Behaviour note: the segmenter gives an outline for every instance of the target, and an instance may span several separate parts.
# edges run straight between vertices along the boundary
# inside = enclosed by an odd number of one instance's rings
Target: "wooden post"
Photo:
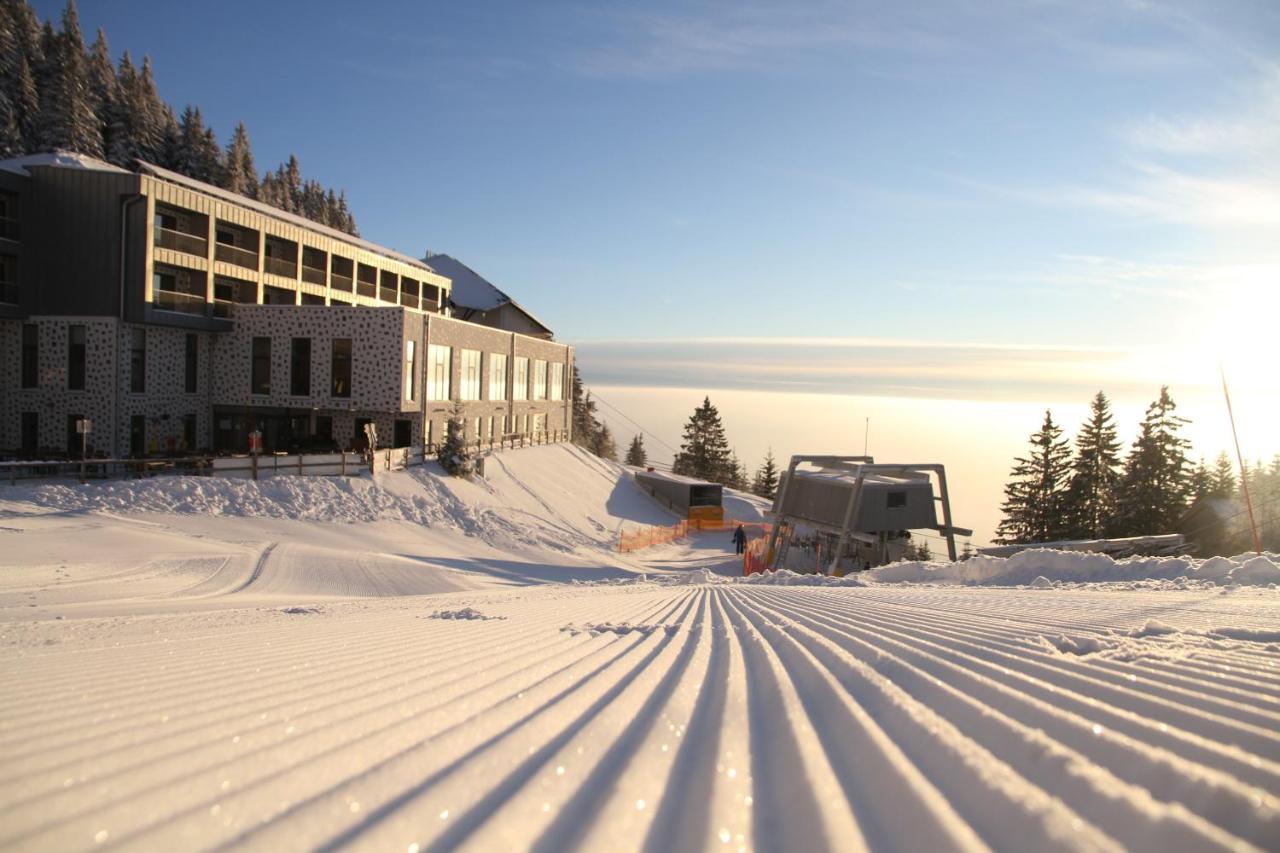
[[[258,479],[258,456],[255,454],[251,454],[251,461],[252,479],[257,482]]]

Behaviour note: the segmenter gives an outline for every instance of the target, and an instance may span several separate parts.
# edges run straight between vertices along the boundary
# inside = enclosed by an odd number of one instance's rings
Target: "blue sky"
[[[1110,348],[1162,348],[1210,355],[1217,341],[1264,340],[1280,269],[1280,5],[1271,0],[864,3],[250,3],[84,2],[79,7],[87,35],[104,26],[114,53],[151,54],[165,99],[199,105],[224,142],[237,120],[247,122],[260,169],[296,152],[307,175],[346,189],[364,237],[419,256],[427,249],[454,254],[518,298],[580,349],[587,378],[640,385],[671,374],[674,345],[742,366],[743,338],[798,359],[788,340],[888,339],[973,344],[935,352],[934,373],[916,384],[971,393],[946,377],[992,366],[992,350],[1023,375],[996,392],[1064,379],[1063,390],[1097,384],[1081,363],[1126,365]],[[848,345],[804,347],[810,367],[849,357]],[[1026,346],[1073,354],[1028,371]],[[654,359],[648,377],[610,368],[629,346],[631,366]],[[855,376],[823,385],[833,392],[879,392]],[[889,364],[902,349],[856,349]],[[43,18],[59,13],[61,3],[36,3]],[[800,367],[775,382],[804,383]],[[1076,348],[1096,348],[1103,356],[1081,360]],[[997,370],[980,384],[1001,385]]]

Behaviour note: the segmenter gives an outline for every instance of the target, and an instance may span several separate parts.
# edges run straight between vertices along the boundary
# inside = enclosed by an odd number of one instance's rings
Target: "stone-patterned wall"
[[[401,308],[310,306],[265,306],[237,305],[233,310],[234,331],[218,335],[215,341],[212,404],[220,406],[263,406],[365,412],[400,412],[401,378],[404,327]],[[351,398],[331,398],[331,357],[332,339],[353,339]],[[290,396],[291,338],[304,337],[311,339],[311,395]],[[270,395],[251,395],[252,338],[260,336],[272,338]]]
[[[4,375],[5,396],[3,446],[6,451],[19,448],[22,412],[34,412],[38,415],[39,447],[57,453],[67,452],[67,417],[72,413],[90,418],[95,426],[88,443],[90,450],[111,452],[116,448],[113,428],[114,386],[117,374],[116,334],[120,323],[113,318],[91,317],[36,317],[25,321],[39,325],[39,388],[20,389],[22,322],[5,323],[5,355]],[[84,390],[67,389],[69,326],[82,325],[86,328],[86,369]]]
[[[0,453],[17,448],[20,443],[20,417],[17,406],[19,402],[17,393],[21,380],[21,343],[22,325],[20,321],[0,320]]]
[[[120,409],[118,432],[120,437],[117,452],[124,454],[129,451],[131,416],[146,415],[145,452],[162,455],[177,451],[205,450],[212,447],[210,389],[212,347],[209,333],[151,325],[122,324],[119,331],[120,369],[118,373]],[[146,330],[146,371],[145,392],[131,392],[131,350],[133,330],[139,328]],[[186,337],[188,333],[197,335],[197,392],[188,394],[185,389]],[[187,448],[184,441],[183,415],[197,415],[196,446]]]

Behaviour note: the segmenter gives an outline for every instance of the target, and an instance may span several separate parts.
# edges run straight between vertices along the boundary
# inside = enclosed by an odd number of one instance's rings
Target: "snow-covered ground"
[[[262,483],[180,478],[87,485],[0,487],[0,847],[28,849],[372,848],[383,849],[894,849],[1280,849],[1280,569],[1276,559],[1125,561],[1048,551],[962,564],[903,564],[845,580],[781,574],[742,581],[726,533],[621,556],[610,550],[620,525],[671,522],[617,467],[559,445],[496,455],[483,482],[450,481],[429,468],[368,479],[282,479]],[[731,515],[758,515],[760,503],[733,496]]]

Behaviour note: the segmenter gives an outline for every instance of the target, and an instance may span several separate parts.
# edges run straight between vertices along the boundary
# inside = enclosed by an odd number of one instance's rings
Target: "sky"
[[[749,461],[770,446],[801,453],[798,428],[761,426],[763,410],[803,414],[856,400],[897,400],[899,416],[928,401],[911,433],[959,423],[980,439],[986,422],[1025,439],[1045,406],[1074,413],[1100,388],[1137,413],[1167,383],[1189,417],[1203,425],[1223,423],[1218,369],[1224,367],[1247,420],[1248,457],[1280,453],[1274,332],[1280,304],[1280,5],[1272,0],[1093,0],[861,2],[515,3],[172,3],[83,0],[79,11],[87,35],[104,26],[112,51],[152,56],[162,95],[177,108],[196,103],[225,142],[236,122],[246,121],[260,170],[296,153],[306,175],[346,190],[364,237],[407,253],[448,252],[512,294],[576,348],[587,385],[643,408],[625,413],[670,443],[702,393],[747,395],[734,440]],[[1210,457],[1230,444],[1218,427],[1197,434]],[[58,14],[61,3],[35,3],[42,18]]]

